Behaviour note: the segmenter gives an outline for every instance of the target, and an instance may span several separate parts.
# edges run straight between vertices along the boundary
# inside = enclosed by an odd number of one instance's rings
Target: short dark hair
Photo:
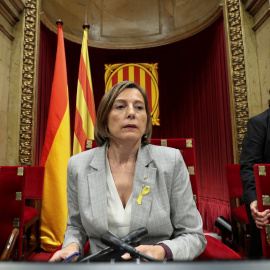
[[[150,143],[152,132],[152,122],[150,109],[148,103],[148,98],[146,92],[140,86],[133,82],[129,81],[123,81],[118,83],[106,92],[102,98],[98,108],[96,121],[95,126],[94,135],[94,139],[98,146],[102,146],[102,145],[110,140],[110,134],[108,130],[108,116],[110,112],[114,102],[118,95],[124,90],[128,88],[134,88],[138,89],[143,96],[146,110],[147,117],[147,121],[145,133],[142,138],[141,143],[145,145]]]

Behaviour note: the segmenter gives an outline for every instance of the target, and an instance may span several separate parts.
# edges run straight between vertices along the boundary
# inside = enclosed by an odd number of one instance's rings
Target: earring
[[[145,133],[142,137],[142,142],[146,141],[147,139],[147,135]]]

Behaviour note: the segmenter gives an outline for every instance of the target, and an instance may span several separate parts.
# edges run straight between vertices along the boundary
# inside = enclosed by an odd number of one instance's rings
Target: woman
[[[69,214],[63,249],[55,253],[51,260],[59,261],[78,251],[82,254],[84,245],[89,238],[90,252],[94,253],[106,247],[100,240],[101,235],[108,230],[120,238],[124,237],[131,231],[145,226],[148,231],[148,235],[142,239],[141,244],[136,249],[158,260],[168,259],[181,260],[190,260],[200,255],[206,245],[206,240],[202,231],[202,220],[194,202],[188,172],[180,152],[172,148],[149,145],[152,131],[152,124],[147,95],[139,86],[132,82],[124,81],[111,88],[103,97],[98,109],[95,130],[95,140],[99,147],[79,154],[70,158],[68,168],[68,181],[67,185]],[[121,257],[126,260],[131,258],[127,253]]]

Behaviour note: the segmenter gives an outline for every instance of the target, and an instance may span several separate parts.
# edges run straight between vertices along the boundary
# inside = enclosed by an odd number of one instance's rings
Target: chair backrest
[[[261,212],[267,209],[270,209],[270,164],[256,164],[255,166],[254,164],[254,169],[256,188],[257,194],[258,208],[260,212]],[[270,224],[268,224],[261,230],[262,246],[263,254],[265,258],[270,258]]]
[[[196,169],[195,150],[195,146],[194,139],[190,138],[180,138],[178,139],[151,139],[151,144],[164,146],[171,147],[177,149],[180,151],[182,155],[186,165],[189,172],[191,184],[195,202],[196,202],[198,207],[198,195],[197,178]]]
[[[14,228],[18,228],[20,232],[15,247],[18,251],[18,259],[21,260],[23,237],[24,211],[25,195],[25,187],[26,175],[25,173],[26,167],[10,166],[2,166],[0,169],[0,211],[1,215],[0,222],[0,252],[1,254],[6,243]]]
[[[85,149],[83,150],[87,150],[97,147],[97,145],[95,141],[90,139],[87,139],[85,142]]]
[[[241,198],[243,191],[242,182],[240,173],[240,169],[241,165],[239,164],[227,164],[226,166],[226,170],[227,182],[228,186],[229,198]]]
[[[26,170],[26,185],[25,183],[26,196],[25,194],[26,199],[41,199],[43,196],[43,189],[44,177],[45,167],[27,167]]]
[[[182,138],[178,139],[151,139],[151,144],[156,145],[165,146],[174,148],[179,149],[182,155],[189,172],[191,184],[195,202],[196,202],[198,207],[198,198],[197,177],[196,171],[195,150],[195,146],[194,139],[190,138]],[[97,147],[97,144],[92,140],[87,139],[85,143],[85,150],[89,150],[89,149]]]
[[[19,234],[16,242],[12,256],[13,259],[21,260],[26,247],[25,242],[25,237],[24,232],[26,228],[26,222],[30,224],[34,215],[33,212],[38,213],[39,210],[40,212],[43,189],[44,171],[44,167],[7,166],[2,166],[0,169],[0,211],[1,215],[0,222],[0,253],[2,253],[4,246],[12,232],[14,228],[19,228]],[[33,208],[31,207],[38,209],[33,211],[25,211]]]

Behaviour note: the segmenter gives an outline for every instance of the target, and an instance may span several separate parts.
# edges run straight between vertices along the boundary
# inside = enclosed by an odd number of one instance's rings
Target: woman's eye
[[[116,109],[123,109],[125,107],[122,105],[118,105],[117,104]]]
[[[144,108],[144,107],[140,105],[136,107],[138,110],[143,110]]]

